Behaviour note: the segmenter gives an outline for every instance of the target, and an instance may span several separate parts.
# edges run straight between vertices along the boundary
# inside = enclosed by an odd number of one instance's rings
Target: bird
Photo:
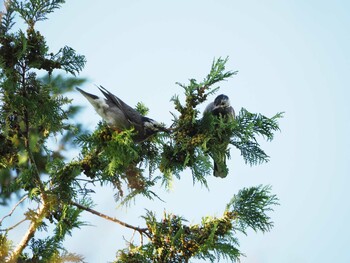
[[[161,131],[169,133],[169,130],[163,126],[163,125],[152,119],[142,115],[137,111],[128,105],[123,101],[103,87],[99,85],[98,89],[103,93],[104,97],[99,97],[95,95],[84,91],[78,87],[76,88],[92,105],[97,113],[103,118],[110,127],[119,131],[127,130],[133,127],[135,129],[136,133],[133,139],[135,143],[139,143],[144,141],[148,139],[153,135]]]
[[[223,116],[227,116],[234,119],[235,117],[235,112],[233,108],[230,104],[229,96],[222,94],[216,97],[214,101],[208,104],[203,113],[204,114],[208,113],[209,112],[213,114],[215,116],[219,116],[220,114]]]
[[[233,108],[230,103],[229,96],[221,94],[216,97],[214,101],[209,103],[206,107],[203,113],[203,116],[209,113],[216,117],[220,117],[225,118],[225,120],[229,122],[235,120],[235,112]],[[210,153],[214,163],[214,167],[213,176],[218,177],[225,178],[228,174],[228,170],[226,164],[226,151],[229,142],[224,141],[220,142],[220,146],[222,146],[218,152],[214,153]]]

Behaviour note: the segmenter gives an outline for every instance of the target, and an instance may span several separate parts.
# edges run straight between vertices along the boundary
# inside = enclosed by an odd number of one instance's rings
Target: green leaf
[[[234,196],[227,206],[226,210],[234,213],[238,220],[237,223],[240,231],[244,232],[249,227],[256,231],[260,230],[260,231],[264,232],[268,231],[272,228],[273,224],[266,212],[273,211],[272,205],[278,205],[278,198],[270,193],[271,191],[271,186],[264,186],[260,185],[260,186],[241,189],[238,194]]]

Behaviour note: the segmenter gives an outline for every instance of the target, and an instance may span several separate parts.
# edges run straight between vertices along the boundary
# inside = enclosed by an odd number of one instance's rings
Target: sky
[[[176,112],[170,99],[175,94],[182,96],[182,90],[175,82],[187,83],[190,78],[201,80],[207,75],[214,58],[229,57],[226,69],[239,71],[238,75],[221,84],[219,92],[228,95],[237,113],[243,107],[252,112],[259,112],[269,117],[284,110],[285,116],[280,121],[281,132],[277,132],[274,140],[267,143],[261,140],[261,144],[270,157],[270,162],[252,167],[245,164],[237,149],[231,148],[231,159],[227,161],[230,175],[224,179],[208,177],[209,190],[199,184],[193,186],[190,173],[186,171],[180,180],[176,180],[170,192],[161,192],[161,197],[165,202],[137,198],[134,204],[127,208],[117,209],[113,197],[115,190],[110,188],[96,189],[95,209],[130,223],[143,226],[141,217],[147,209],[155,211],[160,218],[164,210],[183,216],[191,223],[198,223],[203,215],[220,216],[233,195],[244,187],[270,184],[280,203],[270,215],[274,223],[274,229],[264,234],[250,231],[247,236],[240,235],[240,249],[246,256],[241,258],[241,263],[308,263],[349,262],[350,229],[348,225],[350,207],[347,201],[350,165],[349,112],[350,32],[350,3],[346,1],[301,0],[289,1],[186,0],[170,1],[153,0],[145,1],[69,0],[61,8],[49,16],[49,20],[38,24],[38,29],[46,37],[47,43],[53,52],[66,45],[86,56],[87,64],[80,76],[88,78],[88,82],[81,88],[98,95],[95,84],[102,85],[130,105],[135,105],[140,101],[150,108],[149,116],[170,125],[172,117],[169,111]],[[130,240],[132,232],[95,216],[84,212],[84,219],[92,224],[74,232],[64,243],[70,251],[84,255],[86,262],[108,262],[114,259],[116,250],[125,246],[125,240]],[[72,93],[73,103],[86,106],[80,117],[89,129],[93,130],[100,119],[85,99],[77,93]]]

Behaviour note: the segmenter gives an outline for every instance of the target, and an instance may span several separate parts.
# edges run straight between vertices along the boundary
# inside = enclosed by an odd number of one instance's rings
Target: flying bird
[[[101,91],[105,98],[102,98],[92,94],[88,93],[77,87],[76,88],[92,105],[97,113],[105,120],[110,127],[120,131],[126,130],[134,127],[135,131],[137,132],[133,139],[137,143],[143,142],[156,133],[161,131],[165,132],[169,132],[169,130],[154,120],[150,118],[143,116],[137,111],[128,105],[119,98],[111,93],[100,85],[99,90]]]
[[[229,97],[223,94],[217,96],[214,101],[208,104],[203,113],[203,115],[210,113],[217,117],[223,117],[227,121],[233,121],[235,118],[235,112],[233,108],[230,104]],[[214,153],[210,154],[214,162],[214,173],[213,171],[214,176],[224,178],[228,175],[228,170],[226,164],[226,150],[229,142],[222,141],[222,148],[222,152]]]

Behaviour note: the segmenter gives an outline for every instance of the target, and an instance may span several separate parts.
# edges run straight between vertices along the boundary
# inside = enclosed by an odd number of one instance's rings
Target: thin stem
[[[40,207],[39,207],[37,211],[37,215],[35,219],[31,221],[31,223],[27,231],[20,242],[11,254],[9,258],[6,262],[9,263],[13,263],[17,262],[18,257],[20,256],[22,252],[28,244],[29,240],[33,237],[35,233],[39,223],[41,222],[46,213],[46,208],[45,203],[42,203]]]
[[[139,232],[140,234],[144,234],[148,236],[150,239],[150,236],[148,232],[146,231],[149,229],[145,228],[142,228],[131,225],[116,218],[112,217],[109,216],[90,208],[82,205],[72,201],[70,203],[78,208],[89,212],[93,214],[103,218],[110,221],[117,223],[123,226],[134,230]]]
[[[25,201],[28,196],[26,195],[18,201],[12,209],[9,214],[5,215],[0,221],[0,225],[1,225],[4,219],[8,217],[12,216],[12,215],[17,207],[24,201]]]
[[[8,232],[12,230],[24,222],[28,220],[29,219],[25,218],[23,219],[17,223],[12,226],[5,229],[0,229],[0,232]]]

